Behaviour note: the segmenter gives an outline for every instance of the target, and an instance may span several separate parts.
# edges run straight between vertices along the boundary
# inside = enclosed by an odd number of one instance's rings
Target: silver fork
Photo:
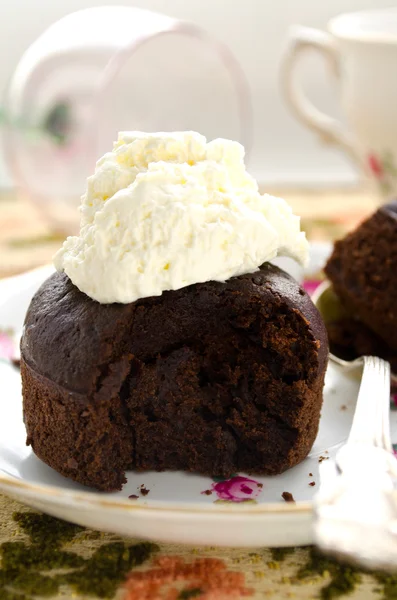
[[[336,454],[335,460],[324,461],[320,466],[320,489],[314,500],[314,542],[324,551],[371,568],[393,569],[397,567],[397,503],[393,492],[397,477],[397,460],[393,454],[390,436],[389,414],[390,408],[390,364],[379,358],[367,355],[349,363],[331,355],[331,359],[346,370],[364,368],[352,426],[347,442]],[[321,313],[321,294],[326,293],[327,287],[323,286],[313,298]]]
[[[363,365],[363,375],[352,427],[347,443],[338,452],[334,460],[324,461],[320,466],[320,489],[314,501],[315,518],[314,523],[315,543],[324,551],[371,568],[391,569],[397,567],[397,504],[393,492],[397,474],[397,461],[392,452],[389,423],[390,383],[390,367],[388,363],[379,358],[369,356],[358,359]]]

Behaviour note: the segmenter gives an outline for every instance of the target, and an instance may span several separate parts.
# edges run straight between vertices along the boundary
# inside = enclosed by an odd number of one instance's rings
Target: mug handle
[[[302,54],[308,50],[314,50],[320,52],[326,59],[334,77],[340,78],[340,58],[333,38],[330,34],[313,28],[295,26],[290,29],[289,40],[281,64],[281,87],[286,101],[294,115],[304,124],[316,132],[324,143],[339,145],[345,150],[356,165],[368,176],[368,168],[361,157],[354,139],[352,135],[344,130],[341,123],[316,108],[304,93],[295,76],[295,68],[298,60]]]

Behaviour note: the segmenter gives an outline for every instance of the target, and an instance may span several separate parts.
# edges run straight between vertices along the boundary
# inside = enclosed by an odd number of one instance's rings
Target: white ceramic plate
[[[21,386],[19,371],[6,361],[0,361],[0,490],[33,507],[53,515],[85,526],[131,536],[162,541],[212,545],[247,546],[282,546],[307,544],[311,542],[311,502],[319,483],[318,467],[322,457],[332,457],[347,437],[357,396],[359,381],[351,375],[342,374],[335,366],[330,365],[326,379],[324,404],[319,434],[311,453],[302,464],[277,477],[245,477],[243,473],[227,481],[214,481],[209,478],[176,472],[128,474],[128,482],[120,492],[110,494],[98,493],[64,478],[39,460],[25,444],[25,433],[22,417]],[[33,293],[50,272],[52,268],[44,268],[0,282],[0,329],[12,329],[20,331],[27,306]],[[284,491],[292,493],[297,503],[286,503],[281,496]],[[397,413],[392,413],[392,427],[397,439]],[[150,492],[145,496],[140,494],[142,484]],[[139,499],[130,499],[129,495],[136,495]]]

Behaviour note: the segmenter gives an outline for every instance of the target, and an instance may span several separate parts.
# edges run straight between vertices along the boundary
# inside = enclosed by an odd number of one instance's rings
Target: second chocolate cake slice
[[[337,241],[332,254],[325,268],[325,273],[331,281],[337,295],[356,321],[355,329],[356,331],[360,321],[366,326],[361,331],[361,339],[365,336],[366,344],[373,353],[381,352],[386,358],[395,357],[397,347],[397,201],[380,208],[357,228],[341,240]],[[366,327],[375,334],[370,337],[365,332]],[[354,343],[359,351],[362,349],[362,342]],[[387,347],[386,352],[381,349],[385,343]],[[357,341],[357,331],[354,332],[354,340]],[[354,330],[350,324],[349,331]]]

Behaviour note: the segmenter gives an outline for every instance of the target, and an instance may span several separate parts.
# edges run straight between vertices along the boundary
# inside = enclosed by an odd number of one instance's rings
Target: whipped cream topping
[[[308,258],[308,244],[304,233],[300,231],[300,220],[283,199],[259,193],[257,183],[246,171],[244,163],[244,149],[239,143],[219,138],[208,143],[204,136],[194,132],[156,133],[122,132],[113,149],[98,161],[94,175],[89,178],[81,206],[81,227],[79,236],[68,237],[53,259],[57,271],[64,271],[81,291],[101,303],[129,303],[141,298],[160,295],[164,290],[174,290],[193,284],[212,280],[224,281],[231,277],[254,271],[261,265],[279,255],[292,257],[303,264]]]

